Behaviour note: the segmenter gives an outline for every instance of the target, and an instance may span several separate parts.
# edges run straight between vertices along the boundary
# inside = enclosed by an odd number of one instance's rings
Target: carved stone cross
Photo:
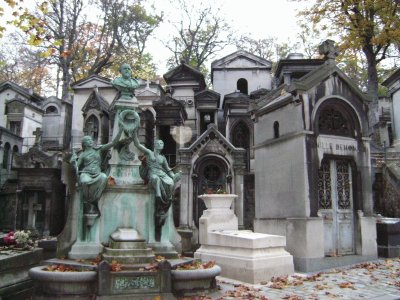
[[[37,212],[42,210],[42,205],[38,203],[38,201],[37,197],[38,197],[37,193],[35,193],[34,196],[29,198],[28,203],[24,203],[23,207],[22,209],[27,212],[28,216],[28,218],[27,227],[30,228],[35,229],[36,227],[36,222]]]
[[[319,53],[322,55],[324,55],[326,59],[331,60],[335,60],[336,58],[339,54],[339,50],[336,46],[334,41],[327,39],[329,40],[325,40],[319,47]]]
[[[32,133],[35,137],[35,146],[39,145],[41,142],[42,135],[43,131],[42,132],[40,127],[37,127],[35,131]]]

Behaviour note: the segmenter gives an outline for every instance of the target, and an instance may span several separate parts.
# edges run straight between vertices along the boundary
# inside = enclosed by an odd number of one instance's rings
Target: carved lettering
[[[356,145],[335,143],[325,142],[318,142],[317,145],[318,148],[325,149],[329,149],[331,150],[342,151],[357,152],[358,150],[357,146]]]
[[[352,145],[336,144],[336,150],[352,151],[356,151],[356,148]]]
[[[145,289],[154,288],[156,285],[155,277],[151,276],[143,276],[139,277],[119,277],[115,278],[114,284],[114,288],[118,290],[139,289]]]

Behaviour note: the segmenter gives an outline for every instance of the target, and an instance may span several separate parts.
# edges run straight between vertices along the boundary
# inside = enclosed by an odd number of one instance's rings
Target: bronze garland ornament
[[[135,159],[135,154],[129,148],[129,144],[131,143],[135,133],[138,129],[140,124],[140,117],[136,111],[130,109],[126,109],[119,113],[118,117],[118,121],[120,129],[125,133],[127,139],[121,141],[118,147],[119,158],[124,161],[129,161]]]
[[[126,109],[121,112],[118,117],[118,120],[120,128],[122,128],[126,136],[130,138],[133,138],[135,131],[138,130],[140,122],[140,118],[137,112],[133,110],[129,109]]]

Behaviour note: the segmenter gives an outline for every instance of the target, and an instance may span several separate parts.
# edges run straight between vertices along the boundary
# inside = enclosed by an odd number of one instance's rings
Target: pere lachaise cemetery
[[[242,50],[216,60],[211,65],[212,90],[207,87],[204,74],[183,62],[163,75],[166,85],[133,77],[129,61],[121,65],[119,78],[106,78],[94,74],[71,84],[71,97],[65,100],[39,95],[24,87],[8,81],[0,83],[0,189],[0,228],[2,232],[0,254],[0,299],[70,299],[74,298],[125,299],[166,299],[209,292],[216,289],[216,275],[250,283],[259,283],[272,277],[299,272],[311,272],[400,254],[399,221],[400,170],[399,165],[400,123],[396,118],[400,113],[400,71],[383,81],[391,96],[379,100],[378,124],[369,124],[370,99],[336,64],[337,49],[330,39],[319,46],[321,59],[305,59],[299,52],[279,61],[273,74],[272,62]]]

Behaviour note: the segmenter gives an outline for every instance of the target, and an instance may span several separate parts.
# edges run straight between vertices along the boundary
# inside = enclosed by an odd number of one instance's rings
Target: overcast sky
[[[286,42],[289,38],[294,41],[299,30],[296,20],[296,14],[299,9],[306,5],[302,2],[283,0],[202,0],[203,3],[207,3],[211,2],[215,7],[220,7],[223,15],[228,23],[236,33],[238,35],[250,33],[253,38],[259,38],[276,37],[282,42]],[[157,29],[155,38],[148,43],[147,50],[151,53],[158,68],[157,73],[161,75],[168,71],[166,67],[166,61],[172,55],[162,43],[161,40],[167,40],[173,36],[174,28],[166,21],[161,27]],[[165,20],[179,20],[180,16],[173,1],[169,0],[152,0],[155,4],[157,12],[164,11]],[[6,26],[6,21],[12,18],[10,9],[4,2],[4,0],[0,0],[0,4],[5,10],[5,14],[0,21],[0,25]],[[226,48],[213,59],[220,58],[236,51],[236,47],[232,46]],[[27,6],[34,5],[34,0],[24,0],[23,5]],[[200,3],[201,0],[191,0],[195,3]],[[209,68],[211,62],[208,62],[207,68]],[[312,0],[306,2],[310,3]]]
[[[232,28],[236,31],[238,35],[249,33],[255,38],[265,38],[273,36],[278,38],[281,43],[289,39],[294,40],[299,30],[296,20],[296,16],[297,10],[304,7],[304,3],[285,0],[207,0],[222,8],[221,12]],[[164,38],[170,36],[174,29],[166,24],[156,32],[158,35],[155,40],[151,41],[148,49],[157,64],[159,74],[164,74],[167,70],[165,66],[167,58],[172,55],[163,45],[159,40]],[[180,17],[169,1],[155,1],[158,9],[163,11],[167,19],[172,20]],[[218,55],[218,59],[233,52],[237,49],[233,46],[226,49]]]

